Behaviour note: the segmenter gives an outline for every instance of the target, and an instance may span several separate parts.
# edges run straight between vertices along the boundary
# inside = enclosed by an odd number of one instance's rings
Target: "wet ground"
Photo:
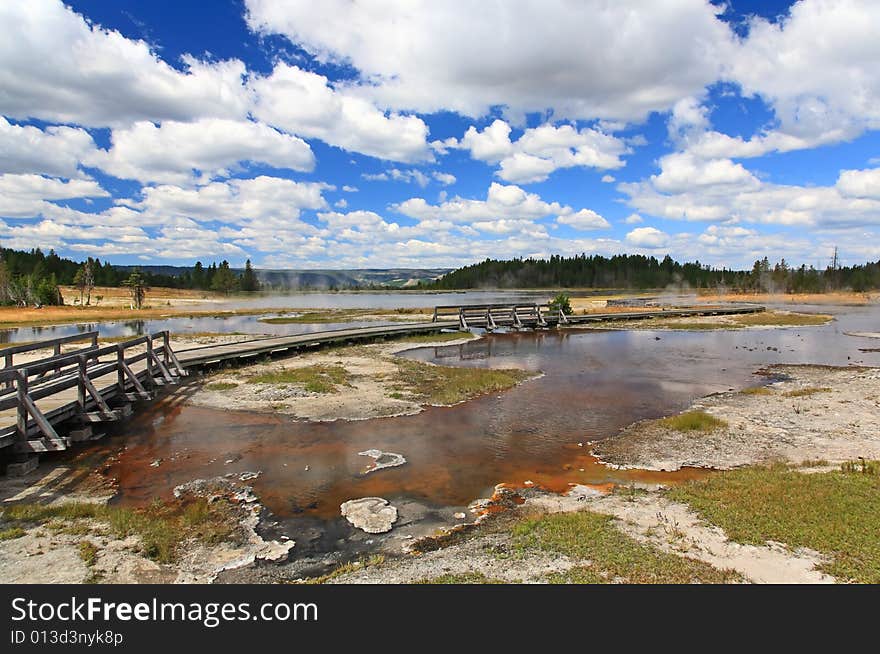
[[[352,537],[366,549],[374,539],[352,529],[339,517],[339,505],[349,498],[383,496],[401,509],[401,519],[392,534],[400,535],[414,521],[432,527],[456,522],[451,516],[476,498],[488,496],[496,482],[530,482],[563,492],[571,483],[666,482],[706,473],[695,469],[672,473],[610,470],[588,455],[587,441],[610,437],[632,422],[680,411],[700,396],[765,382],[755,371],[769,363],[880,364],[880,353],[861,351],[877,344],[877,339],[848,336],[844,332],[877,332],[880,325],[880,307],[804,307],[798,309],[837,313],[837,320],[822,327],[709,331],[611,331],[561,330],[498,334],[462,345],[412,350],[406,356],[447,365],[526,368],[546,374],[504,393],[445,408],[433,407],[418,415],[353,422],[305,423],[271,415],[208,409],[183,404],[185,391],[139,411],[125,426],[125,439],[110,439],[107,449],[123,448],[109,473],[119,479],[119,502],[144,503],[158,496],[169,496],[174,486],[195,478],[250,471],[261,473],[251,484],[267,506],[281,521],[277,528],[304,545],[295,551],[332,551]],[[408,464],[363,475],[373,460],[357,453],[371,448],[403,454]]]

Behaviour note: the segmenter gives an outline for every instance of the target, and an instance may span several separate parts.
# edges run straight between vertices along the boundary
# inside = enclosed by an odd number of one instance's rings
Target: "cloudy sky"
[[[880,7],[876,0],[803,0],[796,2],[677,0],[369,0],[233,0],[207,3],[195,0],[0,0],[0,242],[4,247],[53,249],[74,259],[92,255],[118,263],[187,263],[225,259],[238,266],[248,257],[261,267],[327,268],[455,266],[483,259],[556,254],[638,252],[740,268],[763,256],[824,267],[836,245],[845,264],[880,259]]]

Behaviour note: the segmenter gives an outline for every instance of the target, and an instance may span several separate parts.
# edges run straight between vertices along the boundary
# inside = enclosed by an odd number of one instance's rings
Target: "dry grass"
[[[809,396],[821,393],[829,392],[833,389],[826,387],[804,387],[806,388],[797,389],[783,393],[785,397],[793,398]]]
[[[746,388],[740,391],[741,394],[748,395],[772,395],[773,391],[769,388],[765,386],[755,386]]]
[[[769,311],[750,314],[734,315],[729,318],[738,325],[747,326],[813,326],[826,324],[832,320],[833,316],[826,314],[811,314],[791,312]]]

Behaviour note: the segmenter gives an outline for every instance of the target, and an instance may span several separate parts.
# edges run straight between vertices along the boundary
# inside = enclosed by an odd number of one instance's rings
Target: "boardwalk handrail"
[[[33,451],[33,442],[28,439],[31,429],[29,423],[31,419],[42,437],[39,450],[66,449],[66,441],[58,436],[51,422],[37,406],[37,401],[75,387],[78,391],[76,404],[79,414],[85,416],[88,406],[96,406],[99,417],[109,420],[117,418],[105,399],[106,390],[100,391],[94,386],[93,380],[115,372],[117,377],[116,385],[110,387],[112,394],[136,398],[150,398],[147,386],[153,387],[158,383],[172,383],[177,376],[186,374],[170,347],[170,332],[162,331],[98,348],[94,345],[74,352],[0,369],[0,383],[14,388],[14,395],[7,390],[0,399],[0,411],[17,408],[15,435],[16,451]],[[42,344],[33,344],[32,350],[54,345],[59,339],[53,339]],[[146,362],[146,370],[135,374],[132,365]],[[128,355],[128,350],[146,345],[146,351]],[[99,358],[114,354],[114,359],[102,361]],[[129,386],[134,390],[133,394],[128,393]],[[161,343],[154,346],[154,340]]]
[[[4,367],[9,367],[13,365],[12,360],[13,355],[53,347],[56,349],[55,354],[60,354],[60,346],[63,344],[87,340],[91,340],[91,347],[97,347],[99,331],[90,331],[77,334],[40,341],[36,342],[10,346],[0,349],[0,356],[4,361]]]
[[[61,345],[86,340],[91,341],[90,345],[83,348],[78,348],[77,351],[97,348],[98,331],[90,331],[77,334],[30,343],[15,345],[0,349],[0,357],[3,361],[3,369],[15,367],[14,360],[14,355],[53,347],[54,357],[61,356]],[[12,392],[13,382],[9,380],[3,384],[4,390],[0,390],[0,394]]]

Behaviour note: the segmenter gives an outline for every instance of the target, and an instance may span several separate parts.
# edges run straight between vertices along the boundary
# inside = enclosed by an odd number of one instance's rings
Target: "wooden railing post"
[[[87,368],[86,357],[81,354],[78,358],[78,395],[77,400],[80,414],[85,413],[86,397],[86,388]]]
[[[147,357],[146,361],[147,375],[147,381],[151,388],[155,386],[155,380],[153,374],[153,359],[155,355],[153,348],[153,337],[149,333],[147,336]]]
[[[27,369],[19,369],[17,376],[17,441],[24,442],[27,440],[27,426],[28,420],[27,401],[27,397],[29,390]]]
[[[122,344],[118,344],[116,350],[117,348],[117,385],[119,394],[124,394],[125,392],[124,349]]]
[[[163,343],[163,353],[165,366],[169,367],[171,362],[170,355],[170,334],[168,330],[162,331]]]
[[[13,354],[7,354],[4,358],[4,363],[6,368],[11,368],[13,365]],[[12,388],[14,383],[12,379],[9,379],[6,383],[7,388]]]

